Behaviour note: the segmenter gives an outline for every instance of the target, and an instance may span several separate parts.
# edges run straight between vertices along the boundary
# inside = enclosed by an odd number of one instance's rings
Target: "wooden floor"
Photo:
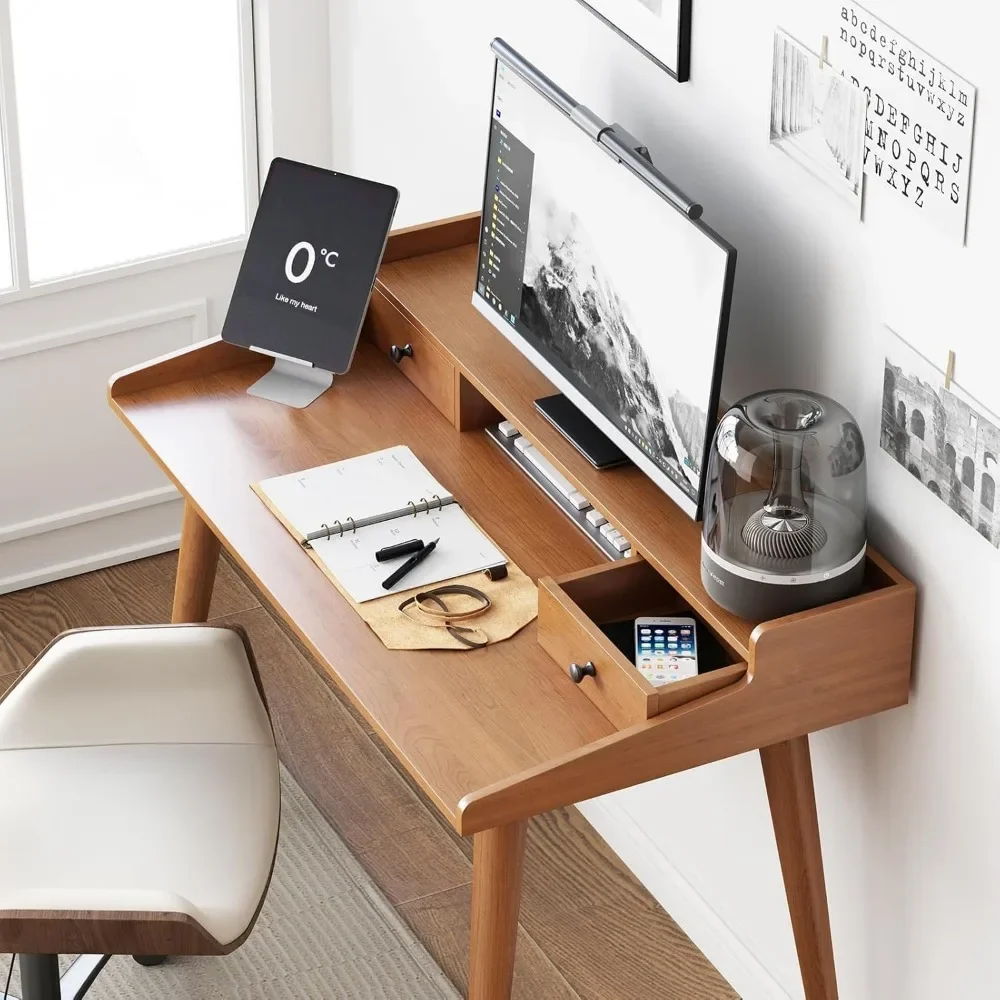
[[[274,717],[282,758],[380,888],[460,990],[466,991],[471,864],[471,845],[442,822],[370,731],[312,666],[308,658],[228,563],[222,562],[211,612],[213,619],[242,624],[250,633]],[[735,993],[573,808],[540,817],[530,823],[514,997],[523,1000],[736,1000]],[[71,627],[162,622],[169,618],[176,554],[167,554],[0,597],[0,693],[5,689],[54,634]]]

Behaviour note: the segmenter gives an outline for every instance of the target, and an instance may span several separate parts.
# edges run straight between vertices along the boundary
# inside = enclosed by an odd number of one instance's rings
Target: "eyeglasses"
[[[414,595],[400,604],[398,610],[415,623],[431,627],[444,628],[456,639],[469,648],[480,648],[489,644],[489,637],[482,629],[465,627],[454,623],[468,621],[484,614],[493,606],[490,598],[483,592],[470,586],[455,584],[440,587]],[[448,596],[470,597],[479,602],[475,608],[461,610],[451,610],[443,599]]]

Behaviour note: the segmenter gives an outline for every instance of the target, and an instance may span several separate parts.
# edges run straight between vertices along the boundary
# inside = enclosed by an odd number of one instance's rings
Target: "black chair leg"
[[[41,955],[19,954],[21,986],[20,1000],[81,1000],[87,992],[110,957],[106,955],[79,955],[60,980],[58,955]]]
[[[135,962],[145,967],[153,967],[162,964],[165,960],[166,956],[134,955],[133,958]]]
[[[61,992],[58,955],[34,955],[21,953],[18,958],[21,981],[21,1000],[61,1000]]]

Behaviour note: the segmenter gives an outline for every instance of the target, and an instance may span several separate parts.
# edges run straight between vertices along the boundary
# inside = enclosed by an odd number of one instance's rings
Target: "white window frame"
[[[0,305],[137,274],[171,267],[243,250],[259,197],[258,181],[259,177],[255,85],[253,0],[230,0],[238,6],[240,55],[243,161],[245,194],[244,219],[246,232],[240,237],[49,280],[31,283],[29,278],[25,216],[20,162],[10,9],[10,0],[0,0],[0,137],[6,177],[6,191],[0,190],[0,196],[6,199],[9,234],[0,233],[0,238],[9,238],[12,251],[13,287],[0,292]]]

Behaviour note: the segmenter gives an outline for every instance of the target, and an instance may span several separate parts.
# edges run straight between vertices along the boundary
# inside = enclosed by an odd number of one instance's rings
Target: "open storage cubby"
[[[561,669],[573,675],[570,664],[593,663],[594,674],[577,674],[581,691],[619,728],[632,725],[739,681],[746,674],[747,664],[712,632],[704,620],[651,565],[639,556],[553,579],[549,577],[539,580],[538,640]],[[645,679],[602,626],[646,616],[687,616],[696,619],[700,671],[697,676],[656,688]]]

